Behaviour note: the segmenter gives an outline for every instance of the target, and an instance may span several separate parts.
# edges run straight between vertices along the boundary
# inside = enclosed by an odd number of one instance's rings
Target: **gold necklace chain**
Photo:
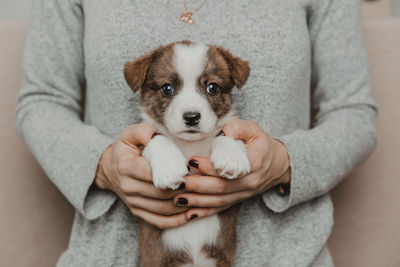
[[[182,13],[180,17],[180,21],[187,22],[185,23],[193,24],[194,22],[192,16],[199,10],[200,10],[207,1],[208,0],[203,0],[203,1],[195,10],[191,11],[188,10],[187,5],[187,0],[184,0],[184,12]]]

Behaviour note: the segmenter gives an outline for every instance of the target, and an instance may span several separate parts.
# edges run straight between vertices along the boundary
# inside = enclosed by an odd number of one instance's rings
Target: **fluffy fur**
[[[187,174],[187,159],[195,155],[209,157],[218,173],[223,177],[233,179],[249,173],[250,167],[245,147],[242,141],[237,141],[225,136],[217,136],[223,126],[235,113],[231,92],[234,87],[240,88],[246,83],[250,70],[247,62],[242,60],[223,48],[210,45],[196,44],[188,40],[159,47],[153,51],[135,60],[125,63],[125,78],[134,92],[140,90],[143,119],[152,124],[160,135],[155,136],[143,150],[143,156],[149,161],[152,168],[154,186],[164,189],[177,189]],[[144,267],[168,266],[232,266],[236,248],[236,218],[239,206],[235,205],[220,214],[194,220],[183,226],[162,231],[142,221],[140,225],[140,256]]]

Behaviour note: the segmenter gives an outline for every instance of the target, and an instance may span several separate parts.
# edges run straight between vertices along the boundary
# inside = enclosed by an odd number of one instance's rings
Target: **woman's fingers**
[[[192,192],[202,193],[207,194],[223,194],[235,192],[243,190],[241,185],[237,183],[229,183],[233,181],[231,181],[224,178],[217,177],[211,176],[195,175],[185,176],[185,191]]]
[[[176,195],[173,200],[173,203],[180,207],[186,207],[190,206],[193,207],[216,208],[232,205],[244,199],[251,197],[254,193],[251,191],[240,191],[242,192],[231,193],[233,194],[217,195],[200,194],[192,193],[185,193]]]
[[[156,214],[163,215],[172,215],[184,212],[189,208],[185,207],[180,207],[176,206],[172,200],[160,200],[148,198],[140,196],[127,196],[125,199],[127,204],[131,207],[142,209]]]
[[[186,214],[186,219],[188,220],[192,220],[198,218],[206,217],[211,215],[216,214],[224,210],[229,208],[232,205],[227,205],[227,206],[215,208],[192,208],[188,210],[185,214]]]
[[[253,173],[251,173],[243,177],[230,180],[223,178],[211,176],[193,175],[185,177],[185,191],[192,192],[207,194],[225,194],[239,192],[245,190],[252,190],[256,189],[259,184],[260,180],[258,176]]]
[[[186,213],[180,213],[175,215],[169,216],[165,216],[156,214],[142,209],[130,207],[131,213],[138,217],[142,219],[148,223],[157,227],[157,228],[164,229],[176,227],[186,224],[188,220],[186,217]]]
[[[219,175],[214,168],[213,164],[211,163],[210,158],[206,157],[194,156],[188,161],[189,166],[192,168],[194,168],[200,171],[202,174],[212,176],[219,176]]]
[[[152,183],[140,181],[133,178],[127,177],[122,177],[120,183],[120,189],[127,197],[130,196],[138,195],[149,198],[158,199],[172,199],[176,194],[184,192],[183,190],[163,190],[155,187]]]

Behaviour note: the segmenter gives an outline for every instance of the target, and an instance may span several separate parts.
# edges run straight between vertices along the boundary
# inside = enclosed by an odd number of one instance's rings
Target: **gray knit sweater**
[[[369,74],[361,27],[359,1],[352,0],[209,0],[194,17],[195,24],[190,26],[179,21],[179,16],[183,9],[183,1],[161,0],[144,1],[136,0],[38,0],[34,2],[30,29],[26,44],[23,64],[24,74],[16,117],[18,131],[49,177],[75,208],[76,212],[68,248],[60,258],[57,266],[138,266],[138,252],[137,219],[112,192],[101,190],[92,185],[98,160],[105,149],[127,125],[140,122],[138,96],[132,93],[123,76],[124,63],[160,45],[183,39],[221,45],[231,50],[233,54],[249,61],[252,70],[248,82],[240,92],[235,91],[235,100],[242,118],[254,120],[273,136],[279,138],[287,147],[291,160],[292,178],[290,196],[281,196],[272,190],[243,202],[238,221],[238,248],[235,261],[235,266],[332,266],[332,261],[326,245],[333,223],[333,208],[328,192],[357,164],[370,154],[375,144],[374,120],[377,112],[371,97]],[[318,110],[315,119],[311,121],[310,108]],[[198,6],[201,0],[188,1],[190,7]],[[87,87],[85,93],[80,90],[83,86]]]

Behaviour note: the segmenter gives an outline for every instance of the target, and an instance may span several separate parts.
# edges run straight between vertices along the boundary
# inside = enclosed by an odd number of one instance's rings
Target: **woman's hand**
[[[177,207],[171,199],[177,194],[184,192],[181,190],[162,190],[155,187],[152,182],[152,175],[151,168],[147,160],[140,155],[140,150],[139,146],[146,145],[155,133],[154,129],[146,123],[132,125],[126,128],[115,142],[105,150],[99,162],[95,179],[95,183],[99,188],[111,190],[117,194],[125,203],[134,215],[139,217],[150,224],[162,229],[179,226],[184,224],[188,221],[184,212],[189,208],[183,207]]]
[[[187,219],[208,216],[212,214],[217,213],[243,200],[254,196],[264,192],[274,186],[280,184],[290,184],[290,160],[285,146],[279,141],[273,138],[262,129],[259,125],[252,121],[248,120],[232,119],[224,126],[223,130],[224,134],[237,140],[239,139],[243,140],[246,146],[251,168],[251,172],[247,175],[243,177],[231,180],[218,177],[218,175],[209,159],[205,157],[192,157],[188,165],[201,171],[204,175],[197,175],[187,176],[185,180],[185,190],[190,192],[180,193],[174,197],[174,202],[178,206],[192,207],[186,213]]]

